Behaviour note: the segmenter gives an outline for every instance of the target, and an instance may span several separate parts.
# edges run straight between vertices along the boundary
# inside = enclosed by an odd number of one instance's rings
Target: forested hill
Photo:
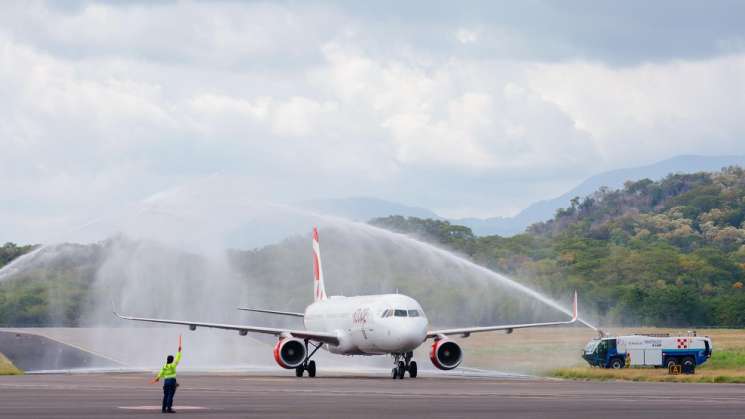
[[[469,228],[438,220],[396,216],[371,220],[373,225],[415,236],[461,254],[484,266],[513,277],[555,297],[564,298],[576,288],[580,293],[584,313],[599,315],[601,324],[676,326],[745,326],[745,170],[729,167],[721,172],[671,175],[658,182],[647,180],[629,183],[619,190],[600,189],[587,198],[573,200],[571,207],[559,210],[552,220],[532,225],[525,233],[511,237],[490,236],[476,237]],[[78,324],[98,274],[116,274],[103,269],[106,258],[114,261],[134,259],[139,263],[149,263],[148,254],[159,260],[163,254],[179,262],[180,272],[169,271],[168,277],[182,277],[178,290],[200,290],[198,278],[212,276],[201,257],[165,250],[146,244],[120,238],[96,244],[57,246],[30,269],[0,284],[0,325]],[[327,267],[335,278],[360,277],[354,292],[377,292],[380,282],[378,266],[390,266],[388,286],[413,292],[431,307],[460,307],[480,296],[460,285],[432,287],[432,271],[417,269],[406,254],[399,254],[392,243],[348,250],[352,238],[339,231],[327,234],[324,248],[338,259]],[[279,277],[294,301],[305,301],[310,261],[296,256],[307,252],[307,237],[295,237],[262,249],[232,252],[228,261],[241,278],[255,278],[251,286],[267,304],[280,304],[288,298],[276,300],[274,281]],[[474,313],[439,313],[456,319],[471,314],[478,323],[504,320],[506,315],[487,298]],[[0,249],[0,266],[34,247],[8,244]],[[363,258],[377,248],[376,259]]]
[[[0,268],[7,264],[16,258],[20,256],[33,250],[36,246],[27,245],[25,246],[19,246],[14,243],[9,242],[0,247]]]
[[[585,306],[590,305],[607,323],[681,326],[692,325],[745,326],[745,224],[745,170],[732,166],[720,172],[670,175],[657,183],[647,179],[628,183],[620,190],[602,189],[583,199],[575,198],[569,208],[559,210],[552,220],[532,225],[524,234],[508,238],[496,236],[475,237],[469,229],[440,221],[398,217],[391,217],[373,220],[373,224],[433,241],[467,255],[480,264],[514,276],[553,295],[563,295],[573,289],[580,290]]]

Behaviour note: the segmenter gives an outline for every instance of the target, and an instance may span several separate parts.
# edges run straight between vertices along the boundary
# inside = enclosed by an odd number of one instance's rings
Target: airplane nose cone
[[[400,347],[407,351],[412,350],[419,346],[424,340],[426,336],[426,327],[424,327],[418,322],[407,325],[404,327],[400,328],[397,334],[397,342]]]

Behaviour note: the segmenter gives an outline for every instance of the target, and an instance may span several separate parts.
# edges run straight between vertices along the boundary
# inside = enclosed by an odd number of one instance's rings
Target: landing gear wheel
[[[409,376],[412,378],[416,378],[417,376],[417,364],[415,361],[411,361],[409,365],[408,372],[409,370]]]
[[[406,371],[405,364],[401,361],[396,369],[397,371],[397,375],[399,379],[403,379]]]
[[[392,379],[396,379],[398,376],[398,369],[399,368],[395,367],[393,368],[392,369]]]
[[[310,376],[311,378],[316,376],[316,365],[315,361],[310,361],[307,366],[308,374],[309,378]]]
[[[296,377],[302,377],[303,375],[304,369],[302,365],[295,368]]]

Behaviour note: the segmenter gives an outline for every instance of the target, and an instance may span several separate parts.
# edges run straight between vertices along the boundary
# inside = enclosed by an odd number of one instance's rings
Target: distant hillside
[[[523,232],[531,224],[552,219],[557,209],[569,206],[571,198],[578,197],[583,198],[604,186],[613,189],[621,188],[627,180],[634,181],[647,178],[654,180],[659,180],[671,173],[690,173],[703,171],[707,172],[719,170],[727,166],[736,165],[745,166],[745,156],[708,156],[682,155],[645,166],[615,170],[592,176],[573,189],[553,199],[536,202],[523,210],[514,217],[497,217],[484,219],[468,218],[450,220],[455,224],[467,226],[477,235],[494,235],[509,236]]]
[[[333,215],[357,221],[365,222],[373,218],[395,215],[409,216],[423,218],[439,219],[440,217],[432,211],[425,208],[415,207],[405,205],[398,203],[380,199],[368,197],[348,197],[350,198],[327,199],[322,199],[307,201],[300,203],[298,207],[315,211],[327,215]]]
[[[414,217],[440,219],[438,215],[431,211],[424,208],[413,207],[390,201],[369,197],[350,197],[348,198],[335,198],[311,200],[296,203],[292,205],[301,214],[307,212],[315,213],[325,216],[333,216],[361,222],[365,222],[373,218],[395,215],[414,216]],[[229,247],[236,249],[258,249],[281,241],[289,237],[308,234],[311,223],[316,223],[316,219],[301,216],[295,217],[289,217],[285,214],[272,215],[266,214],[254,220],[247,220],[245,224],[227,234],[226,241]]]
[[[226,323],[253,321],[259,324],[283,324],[298,328],[297,320],[264,316],[249,317],[234,309],[239,306],[269,307],[282,310],[301,311],[312,301],[312,261],[310,255],[310,235],[293,236],[278,243],[253,250],[238,250],[192,253],[168,247],[158,243],[117,237],[104,242],[84,245],[65,244],[45,247],[28,259],[11,276],[0,281],[0,326],[83,325],[99,322],[118,324],[110,311],[112,300],[121,310],[150,317],[193,318]],[[369,228],[354,228],[343,226],[327,226],[321,231],[327,292],[331,295],[357,295],[399,292],[415,296],[426,308],[431,324],[445,327],[469,324],[517,323],[528,321],[548,321],[562,315],[539,301],[508,288],[498,281],[491,281],[477,269],[470,268],[455,257],[447,257],[418,242]]]
[[[670,175],[657,182],[647,179],[627,183],[619,190],[602,188],[584,199],[573,199],[568,208],[559,210],[552,220],[534,225],[525,233],[508,238],[497,236],[477,237],[463,227],[439,221],[395,217],[373,220],[374,224],[427,239],[467,254],[481,265],[512,275],[553,295],[561,295],[579,289],[585,306],[609,322],[617,324],[671,326],[708,325],[744,326],[745,320],[745,171],[737,166],[720,172]]]
[[[629,182],[619,189],[600,188],[583,199],[573,199],[550,220],[534,224],[524,233],[509,237],[475,235],[470,228],[443,220],[396,216],[373,219],[371,224],[449,249],[493,271],[503,273],[560,300],[579,289],[584,315],[604,324],[670,326],[718,326],[745,327],[745,171],[737,166],[718,172],[669,175],[658,181],[647,179]],[[78,324],[96,318],[112,320],[108,301],[112,293],[130,310],[152,316],[191,316],[216,321],[242,321],[234,307],[244,304],[298,311],[311,300],[309,238],[306,233],[260,249],[228,251],[224,256],[194,254],[164,247],[157,243],[134,241],[119,237],[98,244],[52,246],[34,254],[34,263],[0,283],[0,325]],[[556,313],[462,263],[398,235],[378,234],[377,230],[327,226],[322,233],[324,266],[329,294],[349,295],[400,291],[418,297],[435,325],[480,324],[556,319]],[[7,254],[19,254],[31,249],[7,245]],[[261,318],[264,323],[279,321]]]

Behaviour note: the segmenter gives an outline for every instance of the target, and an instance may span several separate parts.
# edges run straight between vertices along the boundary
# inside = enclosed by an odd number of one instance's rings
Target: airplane
[[[412,379],[418,375],[417,363],[413,359],[413,351],[429,339],[433,341],[429,354],[430,360],[437,369],[451,370],[459,366],[463,359],[463,352],[460,346],[448,337],[458,335],[465,338],[474,333],[504,331],[509,334],[516,329],[568,325],[578,321],[577,293],[574,294],[572,319],[565,321],[505,325],[483,326],[428,330],[429,323],[422,307],[414,298],[400,294],[371,295],[348,297],[326,295],[318,231],[315,227],[312,236],[314,290],[314,302],[308,306],[303,313],[255,308],[238,308],[240,310],[303,318],[305,330],[282,328],[135,317],[114,312],[121,319],[136,321],[184,325],[191,330],[201,327],[234,330],[244,337],[248,332],[275,335],[278,339],[273,350],[274,359],[279,366],[286,369],[294,369],[297,377],[302,377],[306,370],[309,377],[316,377],[316,363],[311,358],[321,347],[331,353],[345,355],[392,355],[394,364],[390,374],[393,379],[403,379],[406,371]]]

